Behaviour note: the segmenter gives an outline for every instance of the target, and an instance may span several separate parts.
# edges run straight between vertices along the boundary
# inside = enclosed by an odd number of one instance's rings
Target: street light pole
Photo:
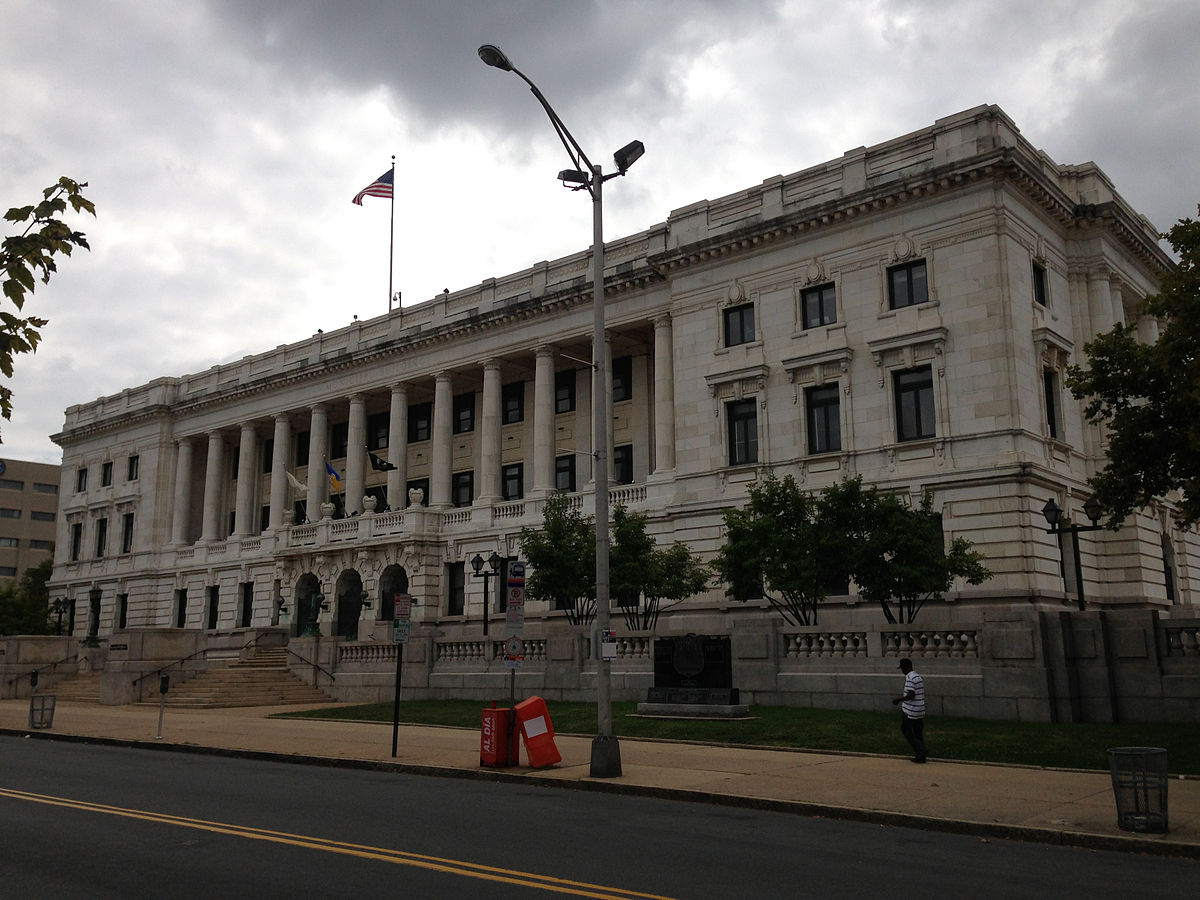
[[[600,165],[593,165],[536,85],[515,67],[499,47],[485,43],[477,53],[485,64],[517,75],[526,83],[549,117],[575,168],[559,172],[559,179],[572,190],[587,190],[592,198],[593,210],[593,416],[596,559],[596,619],[592,642],[593,656],[597,665],[597,733],[592,745],[590,773],[592,777],[616,777],[622,774],[619,743],[612,730],[611,692],[611,661],[603,659],[600,649],[601,637],[610,627],[609,542],[609,492],[608,471],[609,423],[605,358],[604,259],[602,187],[604,181],[624,173],[645,152],[641,141],[633,141],[616,152],[613,157],[619,171],[603,175]]]
[[[1059,535],[1060,555],[1062,551],[1061,540],[1062,534],[1072,534],[1073,561],[1076,580],[1077,602],[1079,611],[1086,610],[1081,561],[1078,537],[1080,533],[1102,530],[1104,526],[1097,524],[1102,511],[1100,502],[1093,496],[1083,506],[1084,511],[1093,524],[1089,525],[1062,524],[1063,510],[1057,506],[1053,498],[1049,499],[1043,508],[1042,513],[1050,527],[1045,532]]]

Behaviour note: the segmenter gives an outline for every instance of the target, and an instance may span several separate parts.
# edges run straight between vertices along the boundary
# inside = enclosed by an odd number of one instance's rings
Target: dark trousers
[[[902,714],[901,732],[912,747],[916,757],[923,758],[928,754],[923,738],[924,718],[913,718]]]

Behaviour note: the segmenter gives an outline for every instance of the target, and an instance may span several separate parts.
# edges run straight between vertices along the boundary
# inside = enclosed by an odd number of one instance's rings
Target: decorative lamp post
[[[64,598],[60,597],[54,599],[51,604],[51,610],[56,616],[55,635],[61,635],[62,631],[62,620],[69,607],[68,601]]]
[[[1101,531],[1104,526],[1097,524],[1101,516],[1102,510],[1100,502],[1093,496],[1084,503],[1083,510],[1093,524],[1089,525],[1069,524],[1063,525],[1063,511],[1051,497],[1041,511],[1050,527],[1045,532],[1058,535],[1060,551],[1064,556],[1063,564],[1065,567],[1065,552],[1062,547],[1061,535],[1065,533],[1071,533],[1078,609],[1082,611],[1086,609],[1078,535],[1083,532]]]
[[[607,380],[605,373],[604,248],[602,222],[602,184],[613,177],[625,175],[629,167],[644,154],[644,144],[635,140],[613,153],[617,171],[604,175],[599,165],[593,165],[536,85],[513,65],[506,55],[495,45],[485,44],[478,49],[478,55],[485,64],[515,74],[526,83],[547,114],[574,167],[561,171],[558,177],[571,190],[587,190],[593,202],[593,415],[596,557],[596,619],[592,642],[597,665],[597,734],[592,745],[590,773],[592,777],[616,777],[622,774],[619,743],[612,731],[611,691],[611,663],[599,653],[600,635],[608,631],[610,622],[609,571],[609,512],[608,457],[609,435]]]
[[[477,552],[470,561],[476,577],[484,578],[483,617],[483,633],[486,639],[489,633],[489,623],[490,611],[488,587],[490,578],[494,575],[498,578],[503,560],[494,550],[487,561],[491,571],[483,571],[484,560]],[[497,591],[499,596],[500,585],[498,584]]]

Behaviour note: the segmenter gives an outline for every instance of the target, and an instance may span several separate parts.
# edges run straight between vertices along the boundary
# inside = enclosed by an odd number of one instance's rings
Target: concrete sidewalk
[[[108,706],[65,702],[57,706],[52,729],[28,730],[29,700],[0,700],[0,734],[63,739],[91,739],[152,748],[255,755],[296,762],[351,765],[448,776],[517,780],[580,789],[652,795],[979,835],[1200,858],[1200,779],[1172,779],[1168,785],[1169,834],[1137,835],[1119,831],[1109,774],[931,760],[920,767],[901,757],[735,748],[689,743],[621,739],[622,777],[596,780],[589,776],[591,737],[555,736],[563,761],[542,771],[523,766],[498,771],[479,767],[479,733],[470,729],[400,725],[397,758],[391,758],[391,724],[269,718],[272,713],[309,707],[238,708],[211,710],[166,709],[162,740],[157,740],[157,706]]]

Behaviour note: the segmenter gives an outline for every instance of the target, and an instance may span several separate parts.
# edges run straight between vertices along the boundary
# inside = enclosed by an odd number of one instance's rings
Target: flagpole
[[[389,255],[388,304],[388,311],[390,315],[392,310],[393,290],[393,266],[394,244],[394,224],[395,178],[394,176],[396,155],[392,154],[392,188],[391,197]]]

